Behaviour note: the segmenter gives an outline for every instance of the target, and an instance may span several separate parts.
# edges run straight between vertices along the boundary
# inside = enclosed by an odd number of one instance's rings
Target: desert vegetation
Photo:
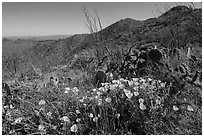
[[[54,41],[40,42],[35,46],[25,51],[19,56],[14,56],[3,58],[2,63],[3,74],[8,74],[3,77],[2,88],[2,134],[5,135],[202,135],[202,129],[202,30],[202,14],[201,9],[196,9],[191,6],[177,6],[161,14],[158,18],[154,18],[143,21],[136,21],[129,18],[121,20],[103,29],[100,18],[95,10],[95,16],[92,17],[86,9],[81,9],[85,15],[90,34],[75,35],[63,40]]]

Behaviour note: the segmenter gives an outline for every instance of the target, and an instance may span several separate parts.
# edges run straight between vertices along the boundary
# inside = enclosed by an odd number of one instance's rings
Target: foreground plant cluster
[[[148,77],[141,78],[133,78],[128,80],[121,78],[117,80],[112,80],[108,83],[102,83],[102,87],[93,89],[88,91],[84,91],[80,90],[76,87],[67,87],[60,89],[53,86],[48,86],[43,89],[43,92],[39,91],[38,92],[21,86],[17,93],[15,93],[16,89],[5,91],[4,89],[3,100],[3,134],[8,134],[12,135],[19,134],[38,134],[42,135],[49,134],[56,134],[60,135],[67,134],[79,135],[92,134],[150,134],[201,134],[201,106],[198,108],[197,100],[193,100],[193,96],[185,96],[182,94],[174,96],[171,96],[170,91],[173,83],[168,83]],[[192,91],[192,89],[186,88],[186,93]]]

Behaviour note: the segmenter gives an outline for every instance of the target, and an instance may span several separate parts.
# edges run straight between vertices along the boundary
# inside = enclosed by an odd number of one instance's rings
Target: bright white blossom
[[[76,94],[78,94],[79,90],[77,87],[75,87],[71,90]]]
[[[174,111],[178,111],[179,109],[177,106],[173,105],[173,109]]]
[[[112,83],[117,84],[121,83],[120,82],[119,80],[112,80]]]
[[[23,118],[21,117],[20,117],[15,120],[16,125],[17,123],[21,123],[21,122]]]
[[[124,89],[125,94],[130,100],[132,98],[133,94],[130,90]]]
[[[160,84],[161,88],[164,88],[166,84],[167,83],[162,83]]]
[[[118,119],[120,117],[120,113],[119,112],[116,116]]]
[[[110,86],[110,90],[115,90],[116,89],[118,85],[117,84],[113,84],[111,85]]]
[[[99,106],[102,105],[102,99],[98,99],[98,104]]]
[[[134,92],[134,95],[137,96],[139,95],[139,92],[135,91],[137,92]]]
[[[135,82],[138,82],[139,80],[139,78],[133,78],[131,79]]]
[[[95,92],[97,90],[95,88],[91,90]]]
[[[65,122],[66,122],[70,123],[70,119],[66,116],[64,116],[60,119],[63,120]]]
[[[111,102],[111,97],[110,99],[109,97],[104,100],[109,103]]]
[[[53,129],[56,130],[57,128],[57,126],[53,126]]]
[[[127,82],[129,80],[123,79],[125,78],[120,78],[119,81],[122,82]]]
[[[10,105],[10,109],[14,109],[14,107],[11,103]]]
[[[123,89],[125,87],[124,84],[120,83],[119,85],[119,89]]]
[[[145,105],[141,103],[139,107],[140,107],[141,110],[145,110],[146,108],[146,106]]]
[[[91,112],[89,116],[91,118],[93,118],[94,116]]]
[[[83,99],[87,99],[87,96],[83,96]]]
[[[98,88],[99,91],[103,91],[104,93],[105,89],[104,87],[102,87]]]
[[[46,104],[45,100],[40,100],[38,104],[41,105],[45,105]]]
[[[147,84],[146,83],[142,83],[141,85],[140,83],[140,89],[141,89],[145,90],[147,86]]]
[[[77,112],[75,113],[80,114],[80,111],[78,110],[75,111]]]
[[[70,87],[66,87],[65,90],[71,90]]]
[[[43,125],[39,125],[38,128],[39,131],[45,131],[45,126]]]
[[[152,81],[152,79],[150,78],[148,78],[148,81]]]
[[[136,85],[133,89],[136,91],[139,91],[139,87],[137,86]]]
[[[84,102],[84,99],[80,99],[79,102]]]
[[[142,104],[144,103],[144,99],[143,98],[139,98],[139,103]]]
[[[142,78],[140,78],[139,82],[144,83],[146,82],[146,80]]]
[[[134,84],[134,82],[132,81],[128,81],[129,86],[133,86]]]
[[[194,110],[189,104],[187,107],[188,112],[189,111],[194,111]]]
[[[71,132],[77,132],[78,130],[78,126],[75,124],[71,126],[70,129]]]
[[[157,105],[160,105],[161,103],[161,99],[157,99],[155,100]]]
[[[81,120],[82,119],[78,118],[77,117],[76,122],[80,122]]]
[[[48,117],[52,118],[52,112],[48,112],[47,115]]]
[[[98,120],[98,117],[94,117],[93,120],[95,122],[99,121]]]
[[[95,93],[99,96],[103,93],[100,92]]]

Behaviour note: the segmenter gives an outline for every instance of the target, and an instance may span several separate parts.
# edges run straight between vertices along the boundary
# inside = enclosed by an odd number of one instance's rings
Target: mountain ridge
[[[122,49],[126,49],[137,43],[142,44],[152,43],[152,42],[160,44],[161,43],[165,46],[171,44],[171,40],[168,39],[169,35],[174,35],[177,28],[178,30],[181,38],[188,38],[185,43],[178,43],[181,45],[185,46],[186,43],[191,43],[196,41],[200,41],[199,33],[201,33],[200,28],[200,23],[196,27],[194,17],[199,21],[202,20],[202,14],[200,9],[195,9],[175,7],[164,13],[157,18],[152,18],[142,21],[140,21],[129,18],[122,19],[114,23],[100,31],[96,33],[100,39],[100,42],[95,39],[93,34],[76,34],[68,38],[51,41],[45,41],[39,42],[36,46],[32,47],[24,52],[21,57],[21,62],[31,62],[46,72],[49,71],[49,68],[54,66],[68,64],[72,64],[82,58],[80,58],[84,52],[89,52],[87,53],[91,55],[86,58],[95,58],[96,56],[100,58],[108,54],[107,48],[112,51],[121,51]],[[192,29],[192,24],[194,24],[195,32],[190,32]],[[179,13],[175,15],[171,14],[174,12]],[[25,64],[21,66],[26,66]]]

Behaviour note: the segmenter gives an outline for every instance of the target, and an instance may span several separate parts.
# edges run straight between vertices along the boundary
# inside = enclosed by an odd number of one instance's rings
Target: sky
[[[96,9],[101,21],[103,29],[104,28],[122,19],[128,18],[132,18],[136,20],[145,20],[149,18],[158,17],[159,11],[163,12],[179,3],[171,2],[172,3],[164,2],[157,3],[155,2],[109,2],[73,2],[2,2],[2,36],[34,36],[57,35],[71,35],[75,34],[90,33],[86,27],[86,19],[83,12],[80,8],[84,7],[88,10],[91,15],[94,15],[94,9]],[[194,2],[194,5],[197,9],[202,7],[200,2]],[[184,3],[180,3],[186,5],[191,3]]]

